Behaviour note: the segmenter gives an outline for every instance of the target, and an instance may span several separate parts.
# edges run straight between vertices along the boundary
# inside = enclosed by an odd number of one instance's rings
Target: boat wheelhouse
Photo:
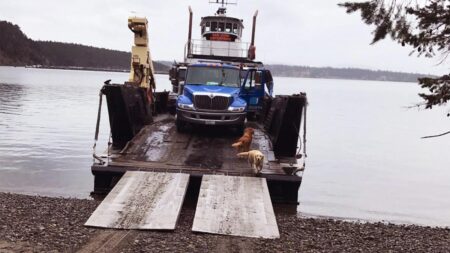
[[[222,1],[222,5],[213,16],[206,16],[201,18],[200,26],[201,28],[201,39],[192,39],[192,20],[193,14],[190,8],[190,15],[189,34],[188,41],[186,45],[185,62],[194,62],[198,59],[210,59],[231,61],[238,62],[247,62],[255,59],[254,34],[255,23],[257,12],[255,13],[253,27],[252,42],[242,42],[242,36],[244,27],[242,19],[227,16],[224,5],[231,3]]]

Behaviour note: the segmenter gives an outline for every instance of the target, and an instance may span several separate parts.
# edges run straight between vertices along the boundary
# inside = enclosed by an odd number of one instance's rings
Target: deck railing
[[[249,43],[243,42],[231,42],[223,41],[201,40],[191,40],[189,46],[189,41],[186,45],[185,50],[185,54],[188,58],[194,55],[221,56],[228,57],[248,58],[248,53]]]

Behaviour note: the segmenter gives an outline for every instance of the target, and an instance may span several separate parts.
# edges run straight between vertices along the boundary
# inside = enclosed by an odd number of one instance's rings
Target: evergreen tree
[[[352,13],[360,11],[362,20],[367,24],[375,26],[372,44],[384,39],[388,36],[403,46],[411,46],[413,50],[411,54],[415,53],[419,56],[430,57],[441,57],[440,62],[441,64],[445,62],[450,53],[450,0],[397,1],[373,0],[362,2],[346,2],[338,5],[347,9],[347,13]],[[426,88],[430,92],[418,94],[424,99],[423,107],[430,109],[434,106],[442,106],[446,105],[450,98],[450,73],[436,78],[419,78],[419,83],[422,88]],[[450,111],[447,115],[450,116]]]

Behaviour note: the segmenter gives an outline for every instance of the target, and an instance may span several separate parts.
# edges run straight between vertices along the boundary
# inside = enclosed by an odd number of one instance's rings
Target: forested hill
[[[272,71],[273,75],[277,76],[292,77],[319,78],[362,80],[392,81],[403,82],[417,82],[418,78],[421,77],[428,76],[423,74],[411,73],[384,71],[380,70],[376,71],[364,69],[352,68],[342,68],[320,67],[297,66],[279,65],[266,65],[266,67]]]
[[[0,21],[0,65],[24,66],[29,65],[39,65],[51,67],[78,67],[94,69],[128,70],[130,62],[130,53],[121,51],[93,47],[76,44],[45,41],[34,41],[30,39],[20,30],[19,26],[13,24],[5,21]],[[154,61],[154,66],[157,71],[168,71],[168,66]]]
[[[36,49],[38,47],[36,43],[24,35],[18,26],[4,21],[0,21],[0,65],[21,65],[34,64],[41,63],[44,59]]]

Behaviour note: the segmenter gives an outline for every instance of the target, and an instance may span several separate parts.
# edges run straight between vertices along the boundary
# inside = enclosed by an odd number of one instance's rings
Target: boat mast
[[[230,0],[210,0],[209,3],[215,4],[219,4],[222,6],[217,10],[216,14],[219,15],[225,15],[226,13],[226,6],[229,5],[237,5],[237,0],[234,1]]]

